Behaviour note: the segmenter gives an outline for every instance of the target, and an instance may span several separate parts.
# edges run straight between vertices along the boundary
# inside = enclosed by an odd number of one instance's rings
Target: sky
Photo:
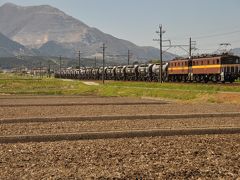
[[[160,23],[165,31],[163,38],[166,40],[170,39],[172,44],[188,44],[190,36],[197,44],[195,53],[207,53],[215,51],[219,48],[219,44],[224,43],[230,43],[232,48],[240,48],[240,0],[0,0],[0,6],[7,2],[9,2],[23,6],[48,4],[55,7],[80,20],[91,27],[95,27],[108,34],[110,34],[118,38],[128,40],[140,46],[150,46],[159,47],[159,43],[152,40],[158,37],[156,33]],[[170,52],[181,54],[186,52],[178,48],[171,48]],[[163,44],[168,45],[168,41]]]

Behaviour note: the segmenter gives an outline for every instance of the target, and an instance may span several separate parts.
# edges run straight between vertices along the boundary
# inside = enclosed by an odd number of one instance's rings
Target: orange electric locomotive
[[[209,55],[194,57],[190,59],[177,59],[170,61],[168,68],[168,81],[173,81],[171,82],[178,81],[185,81],[206,82],[210,81],[217,82],[234,82],[240,75],[240,60],[238,56],[236,56],[228,54],[223,54],[221,55]]]

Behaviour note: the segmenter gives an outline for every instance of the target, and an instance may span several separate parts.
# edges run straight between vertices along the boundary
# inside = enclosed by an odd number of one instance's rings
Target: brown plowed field
[[[240,112],[240,105],[232,104],[184,104],[180,103],[158,104],[150,105],[152,104],[136,105],[103,105],[71,106],[58,106],[57,104],[61,103],[107,103],[142,102],[155,102],[157,101],[143,99],[133,98],[122,98],[114,97],[110,98],[82,97],[53,97],[49,96],[45,97],[38,97],[36,98],[27,96],[25,101],[24,96],[15,96],[15,99],[10,96],[0,96],[0,104],[46,104],[56,104],[55,106],[36,106],[28,107],[30,106],[22,107],[0,107],[0,119],[6,118],[29,117],[41,117],[76,116],[85,115],[89,116],[106,115],[128,115],[151,114],[175,114],[198,113],[209,113],[236,112]]]
[[[235,179],[240,178],[240,134],[230,134],[228,135],[209,135],[187,136],[158,137],[110,139],[75,141],[65,141],[53,142],[0,144],[0,179],[112,179],[141,179],[231,179]],[[183,104],[171,102],[167,104],[121,105],[107,105],[65,106],[58,105],[64,103],[99,103],[156,102],[152,100],[121,98],[71,97],[56,97],[49,96],[45,97],[23,96],[0,96],[0,104],[56,104],[56,106],[44,106],[0,107],[0,119],[11,118],[44,117],[116,115],[165,114],[210,113],[240,112],[240,105],[222,104]],[[108,131],[145,129],[160,129],[230,127],[240,127],[240,117],[231,117],[211,118],[207,118],[175,119],[144,119],[134,120],[124,119],[120,120],[65,122],[20,123],[0,124],[0,136],[17,135],[53,134],[86,132],[93,131]]]
[[[25,135],[46,134],[69,133],[89,132],[104,131],[112,131],[131,130],[154,129],[165,129],[188,128],[223,127],[240,127],[240,117],[236,117],[234,118],[208,118],[180,119],[168,120],[170,119],[150,120],[152,119],[142,120],[118,120],[96,121],[66,122],[40,123],[19,123],[5,124],[1,124],[0,131],[0,136],[9,135]]]
[[[240,139],[239,134],[235,135],[217,135],[166,137],[144,138],[122,139],[75,141],[71,142],[67,141],[48,143],[2,144],[0,151],[0,167],[1,179],[96,179],[105,179],[109,178],[128,179],[134,179],[142,177],[144,179],[236,179],[240,177]]]

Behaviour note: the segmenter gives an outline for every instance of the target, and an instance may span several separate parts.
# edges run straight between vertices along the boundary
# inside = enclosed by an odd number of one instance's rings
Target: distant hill
[[[28,49],[26,48],[22,45],[16,42],[11,40],[5,36],[1,33],[0,34],[0,57],[14,57],[20,55],[22,54],[20,53],[24,53],[29,55],[33,55],[34,53]]]
[[[31,68],[36,67],[41,67],[39,66],[45,67],[49,67],[50,64],[51,69],[59,70],[59,57],[55,57],[31,56],[22,56],[21,58],[17,57],[0,57],[0,69],[7,69],[23,67]],[[74,59],[62,57],[62,61],[61,59],[62,64],[62,68],[73,67],[77,67],[78,65],[78,59]],[[95,59],[82,58],[81,61],[81,67],[94,67],[95,65]],[[115,62],[110,60],[106,60],[106,65],[111,65],[115,64],[116,65],[120,65]],[[102,59],[97,59],[96,64],[97,67],[102,66]]]
[[[20,58],[16,57],[0,57],[0,67],[3,69],[7,69],[25,67],[30,68],[37,67],[41,67],[39,66],[46,67],[51,66],[51,69],[59,69],[59,58],[57,57],[49,58],[49,57],[31,56],[24,56]],[[73,59],[69,59],[63,58],[62,61],[62,67],[76,66],[75,65],[75,63]]]
[[[62,55],[73,58],[75,56],[74,52],[80,49],[85,52],[84,56],[87,57],[99,56],[100,47],[102,46],[102,43],[106,43],[107,47],[107,55],[126,55],[129,48],[133,54],[132,59],[136,60],[141,59],[155,59],[159,57],[159,51],[157,48],[149,47],[140,47],[128,41],[116,38],[97,29],[93,28],[55,8],[47,5],[23,7],[8,3],[0,7],[0,31],[9,38],[20,43],[29,48],[33,48],[37,49],[40,56],[57,56]],[[171,59],[176,56],[166,52],[163,57],[165,61]],[[124,58],[119,57],[113,60],[123,62]]]
[[[240,56],[240,48],[234,48],[236,49],[232,49],[231,52],[235,54],[234,55]]]
[[[48,42],[42,45],[38,50],[41,55],[48,56],[56,56],[56,57],[60,55],[64,57],[69,57],[69,52],[73,57],[75,52],[76,53],[73,49],[70,48],[63,44],[53,41],[48,41]]]

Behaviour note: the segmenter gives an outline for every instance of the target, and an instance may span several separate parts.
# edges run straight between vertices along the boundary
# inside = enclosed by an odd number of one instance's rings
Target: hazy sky
[[[138,45],[145,46],[153,46],[158,47],[158,43],[151,40],[156,37],[156,31],[160,22],[166,31],[164,35],[164,39],[171,39],[173,44],[187,44],[190,36],[197,41],[197,47],[202,51],[210,52],[216,50],[219,46],[219,44],[227,42],[232,44],[232,48],[240,47],[240,0],[0,0],[0,5],[9,2],[24,6],[27,5],[36,5],[47,4],[58,8],[70,15],[82,21],[88,25],[99,29],[104,32],[115,36],[119,38],[129,40]],[[179,49],[172,49],[171,52],[179,52]]]

